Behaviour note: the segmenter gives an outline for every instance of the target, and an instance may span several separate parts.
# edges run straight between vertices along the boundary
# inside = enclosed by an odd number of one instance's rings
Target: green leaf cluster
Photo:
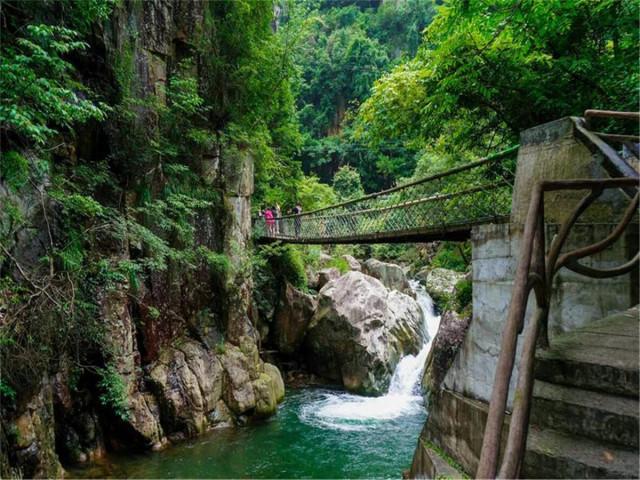
[[[0,64],[0,124],[11,133],[24,141],[42,145],[62,130],[69,130],[76,122],[85,122],[91,119],[103,120],[108,109],[105,104],[92,101],[86,97],[88,90],[73,77],[73,66],[64,58],[72,52],[81,51],[87,48],[87,44],[79,39],[79,34],[74,30],[58,25],[30,24],[14,33],[10,32],[7,39],[4,34],[0,53],[2,60]]]
[[[477,0],[448,0],[439,9],[435,21],[427,28],[422,46],[414,58],[400,65],[375,83],[371,97],[360,108],[356,127],[358,138],[374,145],[392,139],[402,139],[406,144],[449,151],[469,150],[481,155],[508,143],[514,143],[521,130],[567,115],[580,115],[586,108],[602,108],[614,110],[635,110],[638,103],[638,83],[637,54],[639,45],[637,31],[638,3],[626,0],[567,0],[535,1],[503,0],[492,2]]]
[[[347,165],[344,165],[337,170],[333,178],[333,188],[341,201],[351,200],[360,197],[364,195],[364,189],[363,189],[359,172],[354,168]]]
[[[130,414],[129,411],[128,394],[126,385],[121,376],[114,365],[108,364],[107,366],[98,370],[98,374],[99,378],[98,385],[101,391],[99,398],[102,405],[112,410],[113,413],[122,420],[127,420]]]

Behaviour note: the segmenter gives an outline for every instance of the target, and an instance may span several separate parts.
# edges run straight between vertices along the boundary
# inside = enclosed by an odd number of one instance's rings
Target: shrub
[[[306,288],[306,278],[304,264],[302,256],[298,249],[292,245],[284,245],[278,244],[268,248],[265,252],[267,256],[267,261],[277,280],[281,281],[286,281],[299,288]]]
[[[26,158],[15,150],[11,150],[7,152],[0,153],[0,178],[2,178],[12,190],[17,191],[21,189],[29,180],[29,164]]]
[[[327,267],[331,267],[336,268],[343,274],[349,271],[350,269],[348,262],[343,258],[341,257],[334,257],[327,263]]]
[[[124,420],[129,419],[129,407],[126,386],[121,376],[114,366],[110,364],[103,368],[98,370],[99,380],[98,385],[101,390],[99,398],[102,405],[110,409],[120,418]]]
[[[472,301],[472,280],[463,279],[458,282],[455,287],[455,298],[457,310],[460,311],[464,310],[467,306],[471,305]]]
[[[468,269],[470,256],[470,252],[471,248],[468,242],[463,243],[449,242],[443,242],[438,250],[432,262],[432,266],[443,268],[460,272],[464,272]]]

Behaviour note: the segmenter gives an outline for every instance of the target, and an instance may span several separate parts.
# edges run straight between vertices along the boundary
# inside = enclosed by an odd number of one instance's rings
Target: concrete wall
[[[472,231],[473,279],[473,318],[461,349],[446,376],[444,383],[447,388],[472,398],[486,401],[490,398],[503,328],[510,302],[515,271],[519,257],[522,234],[521,226],[512,224],[478,226]],[[607,279],[593,279],[576,274],[563,268],[556,276],[549,318],[549,325],[551,341],[558,334],[599,319],[610,313],[623,310],[637,302],[636,286],[629,275]],[[621,240],[600,254],[583,260],[584,264],[601,268],[611,267],[623,263],[638,244],[637,232],[632,228]],[[612,229],[613,225],[598,224],[594,225],[577,225],[569,239],[566,248],[571,249],[591,244],[605,237]],[[546,237],[549,242],[559,227],[555,223],[546,227]],[[532,294],[529,300],[527,319],[532,312],[535,302]],[[512,380],[512,391],[515,386],[517,374],[517,365]]]
[[[511,299],[514,276],[521,249],[522,233],[532,189],[538,181],[555,179],[600,178],[606,177],[602,164],[603,157],[592,153],[575,138],[573,119],[565,118],[522,132],[519,152],[510,224],[476,226],[472,231],[473,317],[463,343],[445,377],[441,390],[431,393],[428,419],[420,438],[423,442],[435,444],[456,460],[468,474],[473,474],[477,466],[486,419],[487,404],[491,395],[503,329]],[[587,278],[564,269],[556,275],[549,319],[551,343],[556,335],[596,320],[616,311],[621,311],[638,303],[638,271],[616,278],[601,280]],[[619,191],[607,192],[581,219],[584,223],[575,226],[565,246],[565,251],[591,244],[607,236],[629,202]],[[547,247],[562,222],[586,192],[545,193],[545,230]],[[583,259],[583,263],[594,267],[607,268],[622,264],[633,256],[638,249],[638,226],[636,222],[617,243],[598,255]],[[422,457],[429,453],[418,444],[411,474],[415,477],[425,474],[418,467],[431,464]],[[510,409],[518,374],[517,363],[521,353],[519,345],[508,403]],[[533,293],[529,300],[526,322],[532,314],[535,304]]]
[[[445,379],[445,387],[475,399],[486,401],[490,398],[504,324],[510,302],[515,271],[520,254],[523,227],[533,186],[540,180],[606,177],[600,155],[593,155],[574,135],[574,121],[570,118],[564,118],[522,132],[512,204],[511,224],[476,226],[472,232],[473,300],[473,319],[462,347]],[[599,319],[610,313],[623,310],[637,303],[637,273],[605,280],[588,278],[563,269],[555,278],[549,321],[550,335],[554,335]],[[598,200],[579,220],[585,223],[575,225],[563,251],[589,245],[606,237],[622,214],[628,201],[618,190],[612,190]],[[559,227],[586,192],[569,192],[545,193],[546,249]],[[584,264],[601,268],[612,267],[626,262],[638,248],[637,223],[623,238],[600,254],[583,260]],[[532,293],[529,303],[527,318],[531,315],[535,303]],[[517,376],[517,364],[510,387],[513,392]]]
[[[528,210],[531,192],[535,184],[542,180],[605,178],[609,176],[601,165],[605,158],[600,154],[592,154],[588,148],[575,138],[575,123],[571,118],[566,117],[561,119],[526,130],[521,133],[512,206],[511,222],[515,224],[524,224]],[[566,191],[551,192],[545,193],[545,220],[549,223],[562,223],[572,211],[572,207],[585,195],[585,191]],[[628,200],[618,191],[611,190],[605,192],[598,203],[581,216],[581,222],[612,222],[612,218],[620,215]]]

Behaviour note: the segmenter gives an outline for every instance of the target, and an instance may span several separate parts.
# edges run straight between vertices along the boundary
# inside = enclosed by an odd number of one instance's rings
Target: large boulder
[[[317,290],[321,290],[327,283],[340,277],[341,273],[337,268],[333,267],[329,268],[323,269],[318,272]]]
[[[284,384],[279,370],[273,365],[262,362],[259,357],[259,353],[254,343],[248,337],[242,337],[239,347],[227,344],[221,357],[221,361],[225,372],[223,388],[223,398],[231,410],[237,415],[243,415],[254,414],[260,416],[267,416],[276,412],[277,405],[284,397]]]
[[[387,288],[410,294],[412,292],[407,278],[403,269],[398,265],[380,261],[376,259],[370,258],[364,262],[363,268],[363,272],[381,281]]]
[[[309,364],[316,373],[332,381],[340,382],[350,391],[369,394],[380,394],[386,391],[396,365],[404,355],[417,352],[423,343],[423,312],[413,298],[397,291],[390,291],[378,280],[362,273],[352,271],[328,283],[319,293],[318,307],[309,327],[306,342]]]
[[[255,343],[248,337],[240,337],[238,345],[227,343],[217,345],[215,351],[207,349],[203,344],[191,339],[181,339],[162,351],[158,359],[149,369],[148,378],[162,411],[163,425],[171,438],[193,436],[211,428],[233,425],[242,415],[266,416],[275,413],[278,404],[284,397],[284,384],[278,368],[262,361]]]
[[[275,343],[277,348],[281,353],[288,354],[292,354],[296,353],[302,344],[309,324],[317,306],[317,301],[312,295],[302,292],[291,285],[287,283],[284,291],[284,295],[281,299],[275,314],[275,323],[274,327]]]
[[[446,304],[453,295],[455,291],[456,284],[461,280],[465,278],[465,274],[451,270],[442,268],[434,268],[420,271],[417,275],[418,279],[425,284],[425,288],[434,301],[440,306]]]

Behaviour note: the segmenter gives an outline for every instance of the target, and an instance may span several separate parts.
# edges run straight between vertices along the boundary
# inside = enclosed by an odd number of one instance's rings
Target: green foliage
[[[108,364],[106,367],[98,370],[99,378],[98,385],[101,390],[99,398],[102,405],[112,410],[113,413],[122,420],[126,420],[130,417],[129,409],[127,388],[121,376],[113,364]]]
[[[283,35],[289,37],[296,35],[295,62],[301,69],[298,87],[299,93],[298,99],[301,122],[305,131],[316,138],[339,131],[347,109],[352,104],[357,104],[367,98],[372,84],[391,64],[393,59],[405,53],[415,54],[420,31],[427,25],[432,15],[432,8],[429,2],[412,0],[403,3],[400,7],[391,3],[378,9],[360,9],[354,5],[331,4],[332,8],[318,9],[308,2],[300,1],[292,2],[290,15],[283,27]]]
[[[358,198],[364,195],[364,190],[362,186],[360,175],[357,170],[352,167],[346,165],[339,168],[336,172],[333,178],[333,188],[341,201],[344,201]]]
[[[87,44],[79,40],[79,34],[74,30],[60,26],[41,24],[25,25],[22,35],[7,39],[4,35],[0,54],[2,58],[0,65],[0,122],[17,135],[38,145],[43,145],[62,129],[69,129],[76,123],[81,123],[91,119],[104,119],[108,109],[105,104],[93,102],[80,93],[88,94],[87,89],[73,79],[73,66],[63,58],[71,52],[85,49]]]
[[[16,201],[8,198],[3,200],[3,202],[0,206],[0,243],[8,244],[10,238],[12,238],[14,233],[25,224],[24,217]],[[0,250],[0,263],[3,259],[3,254]]]
[[[0,178],[15,192],[19,191],[28,181],[30,167],[27,159],[15,150],[11,150],[6,152],[0,152]]]
[[[2,398],[10,402],[12,402],[16,397],[16,392],[11,386],[6,383],[1,379],[0,380],[0,398]]]
[[[267,264],[272,270],[276,279],[280,281],[286,281],[298,288],[306,288],[306,278],[304,265],[300,251],[294,245],[274,243],[276,244],[261,247],[258,251],[257,255],[261,256],[265,259]]]
[[[456,310],[460,312],[472,304],[472,280],[463,279],[458,282],[455,286],[455,296]]]
[[[286,282],[297,288],[307,290],[305,270],[305,262],[304,247],[300,247],[289,244],[274,243],[269,245],[264,245],[255,249],[251,258],[253,282],[254,280],[253,297],[262,318],[268,318],[268,314],[272,313]]]
[[[317,175],[322,182],[330,183],[336,170],[342,165],[348,164],[357,169],[367,190],[372,191],[391,186],[398,177],[411,175],[414,152],[392,141],[373,149],[354,138],[350,123],[353,111],[369,96],[371,87],[376,79],[390,68],[404,55],[414,55],[420,40],[420,33],[434,15],[431,2],[420,0],[409,0],[401,2],[370,3],[372,8],[360,8],[350,2],[329,2],[322,4],[298,0],[290,5],[280,33],[292,46],[294,61],[298,68],[295,86],[299,115],[304,141],[300,157],[306,172]]]
[[[64,209],[65,214],[70,216],[76,219],[84,217],[91,218],[103,215],[104,213],[104,209],[102,205],[92,197],[76,193],[67,193],[63,191],[56,191],[54,190],[50,192],[50,196],[58,201]]]
[[[341,257],[333,257],[327,264],[326,266],[330,268],[336,268],[343,274],[349,271],[350,270],[348,262],[343,258]]]
[[[215,350],[218,355],[222,355],[226,353],[226,344],[224,340],[224,338],[222,338],[216,343]]]
[[[460,272],[466,272],[469,266],[471,249],[470,243],[466,242],[463,244],[456,242],[443,242],[438,249],[438,250],[432,261],[432,266],[437,267],[444,268]]]
[[[306,176],[300,180],[298,187],[297,197],[304,211],[310,211],[325,207],[336,203],[338,199],[332,187],[326,184],[321,183],[316,176]]]
[[[212,270],[216,274],[221,277],[225,276],[231,267],[229,258],[224,254],[214,252],[207,248],[202,246],[197,247],[197,251],[202,257],[206,263]]]
[[[293,161],[291,156],[301,143],[294,106],[294,98],[290,80],[293,75],[293,66],[288,50],[290,46],[286,38],[272,32],[273,5],[269,2],[239,0],[231,2],[206,2],[204,27],[198,38],[200,93],[210,106],[206,115],[213,130],[221,132],[230,144],[242,145],[250,150],[255,158],[256,204],[269,203],[293,204],[295,200],[296,181],[301,175],[299,164]]]
[[[435,21],[427,28],[423,44],[415,58],[398,66],[375,84],[372,95],[361,107],[358,117],[358,137],[373,144],[399,138],[408,144],[457,151],[467,149],[483,154],[501,145],[515,142],[520,130],[567,115],[578,115],[588,107],[624,110],[635,109],[638,103],[637,33],[638,3],[625,0],[522,2],[515,0],[488,2],[477,0],[450,0],[440,7]]]

